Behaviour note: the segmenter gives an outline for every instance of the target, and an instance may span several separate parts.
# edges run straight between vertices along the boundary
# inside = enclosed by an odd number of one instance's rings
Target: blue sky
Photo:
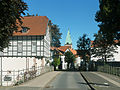
[[[96,11],[99,10],[99,0],[24,0],[28,5],[29,8],[27,12],[31,14],[37,14],[41,16],[46,16],[55,24],[59,25],[60,31],[62,34],[61,45],[63,45],[65,44],[66,34],[67,36],[68,27],[70,30],[71,37],[72,39],[73,47],[74,49],[78,48],[75,46],[77,45],[76,43],[79,37],[83,35],[85,32],[92,40],[94,39],[93,36],[95,32],[96,34],[99,29],[97,25],[97,21],[96,23],[95,20],[94,21]]]

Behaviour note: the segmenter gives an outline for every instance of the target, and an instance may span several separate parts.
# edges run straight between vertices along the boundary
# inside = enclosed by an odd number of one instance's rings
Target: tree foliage
[[[80,40],[77,41],[77,46],[78,50],[89,50],[90,48],[90,40],[91,42],[90,38],[88,38],[86,34],[82,34],[84,35],[78,39]]]
[[[115,43],[114,42],[114,40],[120,40],[120,21],[119,23],[120,17],[120,0],[99,0],[100,4],[99,6],[100,10],[98,11],[97,12],[95,18],[95,20],[99,23],[98,27],[99,26],[101,34],[103,34],[104,38],[105,38],[108,40],[106,41],[108,44],[117,44]],[[117,43],[119,45],[120,45],[120,41],[119,43]]]
[[[22,14],[25,15],[24,10],[27,10],[28,8],[27,4],[22,0],[0,0],[0,13],[1,11],[0,16],[0,51],[1,51],[6,47],[9,45],[9,37],[12,36],[14,31],[17,31],[17,24],[16,19],[19,23],[21,27],[22,22],[21,19],[22,15],[21,17]]]
[[[74,67],[75,55],[73,55],[73,53],[69,51],[65,52],[65,62],[67,62],[67,67],[69,70],[69,66],[71,63],[71,67]]]
[[[54,66],[56,67],[60,65],[60,58],[56,57],[55,56],[53,63]]]
[[[78,39],[80,40],[77,41],[77,46],[78,50],[82,52],[82,55],[81,55],[85,61],[86,58],[86,55],[90,53],[91,45],[91,41],[89,37],[88,38],[86,34],[82,34],[84,35]]]
[[[51,46],[56,47],[60,47],[61,45],[60,41],[62,33],[60,33],[60,27],[59,29],[58,25],[52,24],[50,21],[51,31],[50,29],[51,33],[51,37],[52,41],[51,42]]]

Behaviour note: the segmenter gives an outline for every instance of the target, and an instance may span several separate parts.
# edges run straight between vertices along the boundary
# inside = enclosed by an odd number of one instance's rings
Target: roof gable
[[[69,47],[65,52],[66,52],[70,51]]]

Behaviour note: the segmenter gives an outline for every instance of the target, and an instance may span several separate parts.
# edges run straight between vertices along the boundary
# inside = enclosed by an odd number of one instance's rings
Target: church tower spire
[[[68,32],[66,37],[65,46],[71,46],[72,49],[72,42],[70,34],[70,30],[68,28]]]

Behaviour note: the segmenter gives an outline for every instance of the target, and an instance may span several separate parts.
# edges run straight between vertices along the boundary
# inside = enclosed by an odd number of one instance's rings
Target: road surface
[[[62,90],[65,89],[63,90],[68,89],[68,90],[71,89],[76,90],[74,89],[81,90],[87,90],[90,88],[88,86],[80,74],[80,72],[64,72],[62,73],[55,78],[52,82],[48,84],[48,87],[53,88],[57,88]]]

